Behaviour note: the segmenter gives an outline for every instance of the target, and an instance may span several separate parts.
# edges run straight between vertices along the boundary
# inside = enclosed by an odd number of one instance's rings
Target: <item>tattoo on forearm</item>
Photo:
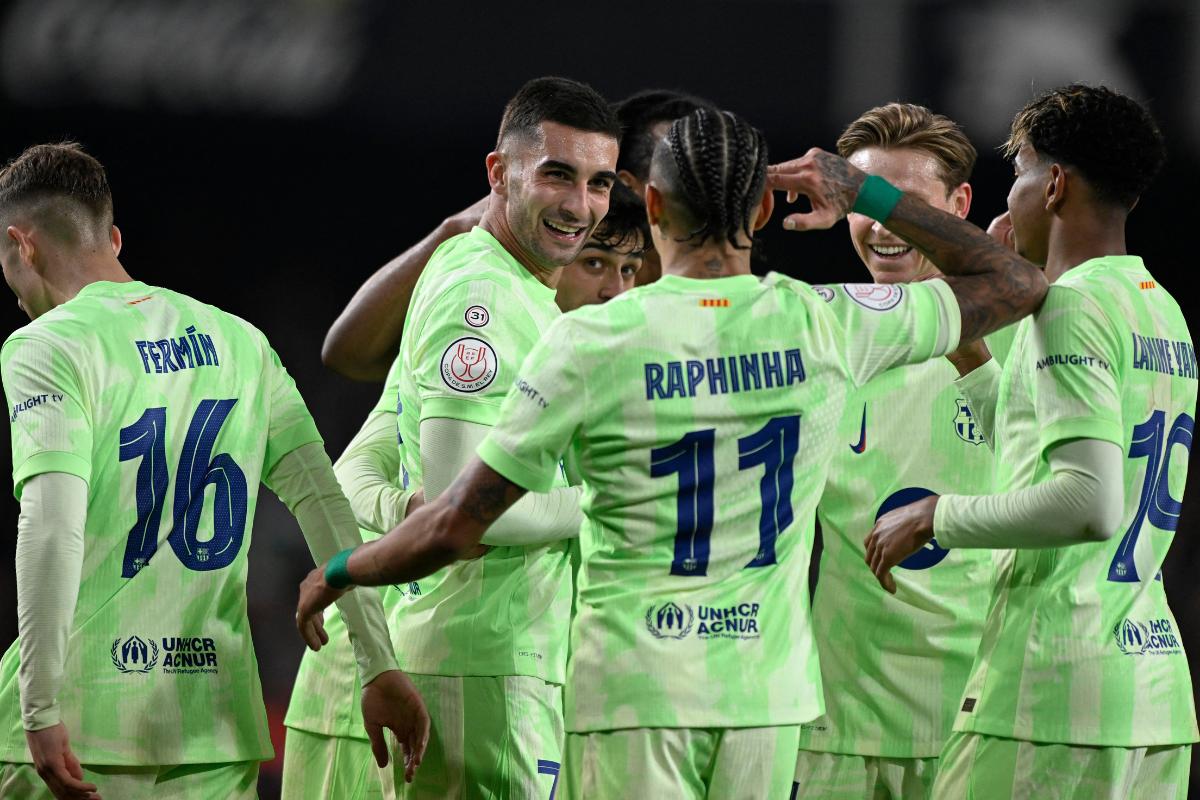
[[[450,505],[484,526],[490,525],[495,520],[524,493],[523,489],[489,468],[480,469],[478,475],[472,475],[464,481],[465,475],[456,480],[447,491],[447,500]]]
[[[1033,312],[1040,305],[1047,288],[1045,277],[1038,268],[969,223],[951,214],[937,210],[906,194],[887,221],[888,229],[922,251],[946,276],[956,295],[961,311],[963,341],[976,339]]]

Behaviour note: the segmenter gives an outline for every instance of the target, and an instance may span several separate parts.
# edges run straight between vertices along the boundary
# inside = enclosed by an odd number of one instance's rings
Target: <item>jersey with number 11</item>
[[[813,287],[774,274],[761,282],[750,274],[701,281],[670,275],[605,304],[566,314],[550,326],[523,365],[480,456],[494,469],[525,488],[540,492],[552,484],[561,457],[578,466],[584,485],[580,565],[565,697],[566,730],[580,733],[634,727],[749,727],[799,724],[821,713],[820,673],[809,622],[807,578],[815,506],[824,483],[847,390],[889,367],[941,355],[958,340],[958,305],[942,280],[910,287],[864,286]]]
[[[80,588],[69,635],[59,702],[74,752],[84,764],[149,765],[229,762],[270,758],[272,753],[246,610],[247,557],[258,484],[281,457],[302,444],[321,441],[303,400],[262,334],[244,321],[178,293],[137,282],[99,282],[10,336],[0,355],[12,431],[14,486],[19,498],[24,481],[47,471],[75,474],[89,483]],[[15,643],[0,662],[0,761],[28,762],[18,698],[19,650]]]

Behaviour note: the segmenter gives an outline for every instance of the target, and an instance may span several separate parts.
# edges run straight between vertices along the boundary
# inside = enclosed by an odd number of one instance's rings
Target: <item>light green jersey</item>
[[[272,755],[246,606],[247,557],[258,484],[284,454],[320,438],[297,390],[262,334],[246,322],[180,294],[141,283],[98,282],[13,334],[3,346],[0,362],[10,413],[16,494],[29,476],[65,471],[89,482],[82,578],[70,633],[59,700],[74,752],[84,764],[157,765],[270,759]],[[0,761],[29,761],[19,714],[17,644],[0,661],[0,719],[7,720]]]
[[[1066,273],[1051,288],[1039,313],[1023,322],[1001,380],[997,412],[997,491],[1015,491],[1050,478],[1046,452],[1058,443],[1084,438],[1115,442],[1126,453],[1123,522],[1110,540],[1056,549],[1016,550],[1004,559],[985,631],[954,729],[1034,741],[1097,746],[1136,747],[1196,742],[1197,729],[1188,664],[1159,572],[1176,528],[1187,469],[1197,392],[1197,365],[1189,331],[1177,303],[1149,274],[1138,257],[1092,259]]]
[[[813,607],[813,624],[822,667],[826,714],[801,729],[801,749],[898,758],[935,757],[948,737],[982,633],[995,571],[993,550],[944,550],[935,540],[893,570],[898,590],[894,596],[881,589],[865,562],[864,540],[881,514],[930,495],[947,493],[982,494],[991,490],[992,453],[975,424],[971,410],[953,382],[958,372],[945,358],[890,370],[850,394],[838,431],[828,480],[817,510],[824,544]]]
[[[487,425],[495,424],[508,386],[514,381],[518,367],[546,327],[560,315],[553,290],[540,283],[485,230],[477,227],[442,244],[431,258],[415,288],[402,337],[398,385],[399,433],[403,468],[413,485],[421,484],[420,422],[432,418],[449,418]],[[495,547],[481,558],[457,562],[412,586],[387,588],[384,597],[398,660],[402,668],[413,673],[455,676],[526,675],[561,684],[565,678],[566,644],[572,592],[568,541],[540,547]],[[567,485],[560,471],[555,486]]]
[[[530,491],[551,486],[564,452],[578,465],[584,482],[582,552],[565,700],[568,731],[583,732],[639,727],[750,727],[798,724],[822,713],[821,679],[809,620],[807,578],[815,507],[838,441],[836,433],[847,390],[892,366],[939,356],[958,344],[958,306],[943,280],[911,286],[853,285],[817,288],[772,273],[763,281],[748,275],[701,281],[671,275],[599,306],[578,310],[557,320],[530,355],[480,456],[497,471]]]

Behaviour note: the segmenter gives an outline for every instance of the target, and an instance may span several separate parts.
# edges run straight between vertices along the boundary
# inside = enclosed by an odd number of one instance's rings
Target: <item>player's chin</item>
[[[884,284],[910,283],[920,271],[920,262],[913,252],[897,259],[886,259],[872,256],[869,267],[875,283]]]

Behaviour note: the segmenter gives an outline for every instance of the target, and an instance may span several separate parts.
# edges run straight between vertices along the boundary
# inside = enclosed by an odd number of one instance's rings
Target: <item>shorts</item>
[[[567,735],[566,761],[559,793],[560,800],[620,800],[624,798],[653,798],[657,800],[757,800],[788,797],[800,732],[799,725],[755,728],[645,728]]]
[[[938,775],[934,784],[933,797],[957,800],[1008,800],[1018,798],[1058,798],[1062,800],[1142,800],[1185,800],[1187,796],[1191,745],[1132,748],[1080,746],[1033,742],[966,732],[954,732],[943,749]]]

